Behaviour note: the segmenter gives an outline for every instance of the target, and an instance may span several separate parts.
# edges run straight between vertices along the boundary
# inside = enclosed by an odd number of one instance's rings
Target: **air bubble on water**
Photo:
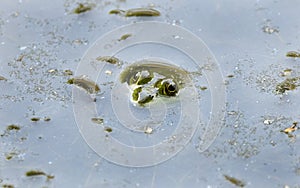
[[[277,54],[279,50],[275,48],[273,48],[272,51],[272,55],[277,55]]]
[[[27,49],[27,46],[23,46],[19,48],[22,52],[24,50]]]
[[[181,25],[183,21],[181,20],[172,20],[172,25]]]
[[[105,74],[110,75],[112,74],[112,71],[108,70],[107,71],[106,69]]]
[[[20,161],[24,161],[25,159],[25,157],[26,153],[21,153],[17,156]]]
[[[178,35],[173,35],[173,38],[176,39],[182,39],[184,38]]]
[[[132,173],[136,171],[137,170],[133,168],[128,171],[131,173]]]
[[[263,123],[266,125],[269,125],[273,123],[274,121],[274,119],[265,119]]]

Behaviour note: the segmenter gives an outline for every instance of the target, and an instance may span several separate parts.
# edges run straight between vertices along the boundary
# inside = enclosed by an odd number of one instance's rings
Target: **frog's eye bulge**
[[[77,89],[73,89],[73,104],[76,121],[80,132],[88,145],[101,157],[115,164],[132,167],[143,167],[157,165],[164,162],[180,164],[183,156],[194,155],[207,149],[216,138],[223,124],[225,101],[225,85],[216,60],[203,41],[190,32],[179,26],[164,23],[148,22],[130,24],[116,29],[99,38],[87,51],[81,60],[75,76],[80,75],[86,75],[100,87],[100,92],[94,95],[97,100],[93,101],[87,93]],[[97,61],[97,57],[107,57],[117,57],[120,63],[114,64]],[[96,125],[90,119],[95,116],[103,118],[102,125]],[[124,33],[132,35],[125,40],[119,40]],[[208,89],[204,91],[199,89],[203,82]]]
[[[175,96],[177,94],[178,90],[178,88],[176,84],[174,83],[167,83],[165,87],[166,92],[168,96]]]
[[[166,96],[172,97],[170,96],[176,96],[179,90],[178,85],[173,81],[169,79],[162,81],[160,87],[158,88],[159,92],[159,94]]]

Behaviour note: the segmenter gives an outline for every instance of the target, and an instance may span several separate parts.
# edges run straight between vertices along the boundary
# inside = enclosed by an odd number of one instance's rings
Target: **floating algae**
[[[40,120],[40,118],[38,117],[34,117],[30,119],[32,120],[30,121],[36,122]]]
[[[103,120],[104,122],[103,118],[95,117],[90,119],[92,120],[91,121],[94,123],[99,124],[103,124]]]
[[[289,57],[300,58],[300,53],[295,51],[290,51],[286,53],[286,56]]]
[[[24,174],[28,177],[43,176],[47,177],[47,180],[53,179],[55,177],[52,175],[46,174],[45,172],[38,170],[31,170],[29,171],[28,171]]]
[[[21,129],[19,125],[12,124],[12,125],[7,126],[6,130],[8,131],[15,130],[16,130],[16,131]]]
[[[242,181],[230,176],[226,175],[223,175],[225,176],[223,177],[231,183],[239,187],[244,187],[245,185],[246,184]]]
[[[160,12],[157,10],[150,8],[135,8],[133,9],[123,10],[119,9],[115,9],[110,11],[109,14],[116,14],[121,15],[125,17],[140,17],[147,16],[145,17],[156,16],[160,16]]]
[[[112,56],[99,56],[101,57],[97,57],[96,60],[106,62],[112,64],[117,64],[119,61],[119,59]]]
[[[73,84],[80,88],[84,89],[85,90],[90,94],[95,94],[99,92],[100,90],[99,86],[93,81],[88,79],[81,76],[82,77],[77,77],[69,79],[67,82],[69,84]]]
[[[20,130],[22,128],[18,125],[12,124],[10,126],[9,124],[6,128],[6,129],[3,134],[0,135],[1,137],[5,136],[8,136],[11,131],[16,131],[16,132]]]
[[[77,7],[77,9],[76,7],[73,11],[73,13],[78,14],[79,14],[92,10],[92,9],[94,5],[92,4],[85,4],[79,3]]]
[[[299,85],[298,81],[300,80],[300,77],[295,77],[293,78],[288,78],[282,82],[276,85],[276,89],[275,90],[276,94],[283,94],[287,91],[293,90],[297,88]]]
[[[118,41],[126,40],[128,38],[132,36],[132,34],[125,34],[121,36],[119,40],[118,38]]]

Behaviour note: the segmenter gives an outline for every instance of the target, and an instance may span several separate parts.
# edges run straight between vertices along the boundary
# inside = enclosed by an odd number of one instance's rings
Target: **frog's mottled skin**
[[[127,83],[131,91],[131,101],[138,104],[142,106],[152,101],[157,97],[163,96],[164,97],[176,97],[181,89],[183,88],[189,74],[184,70],[180,68],[173,65],[161,62],[145,60],[133,64],[129,66],[121,73],[120,78],[121,83]]]

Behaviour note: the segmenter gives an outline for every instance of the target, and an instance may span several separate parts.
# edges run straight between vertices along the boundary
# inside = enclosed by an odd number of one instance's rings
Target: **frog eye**
[[[176,95],[177,91],[178,91],[177,86],[175,83],[169,83],[167,84],[166,85],[166,92],[169,93],[167,94],[172,96]]]
[[[175,96],[177,94],[178,90],[178,89],[177,85],[173,82],[167,82],[165,85],[165,90],[164,88],[166,95],[171,96]]]
[[[159,94],[167,96],[176,96],[176,93],[177,95],[179,89],[178,88],[177,84],[173,81],[169,79],[162,81],[158,83],[156,83],[156,85],[159,89]]]

